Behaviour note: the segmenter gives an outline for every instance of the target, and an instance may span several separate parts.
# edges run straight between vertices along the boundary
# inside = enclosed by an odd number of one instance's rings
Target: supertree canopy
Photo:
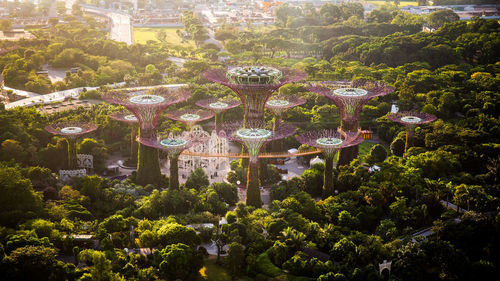
[[[376,97],[383,96],[393,92],[394,88],[382,82],[374,82],[366,80],[353,80],[347,88],[346,86],[347,82],[345,81],[322,83],[309,87],[309,91],[320,94],[328,98],[334,102],[340,110],[342,122],[341,126],[342,130],[349,132],[354,132],[358,130],[358,120],[359,114],[362,108],[367,102]],[[351,160],[357,157],[358,151],[357,146],[353,146],[346,149],[342,149],[339,155],[339,164],[342,165],[349,164]]]
[[[186,133],[181,135],[165,134],[161,134],[156,137],[150,138],[141,138],[137,140],[144,145],[152,148],[161,150],[167,152],[170,162],[170,179],[169,188],[175,189],[179,189],[178,168],[178,162],[179,156],[183,150],[189,149],[190,147],[195,146],[204,142],[208,139],[203,139],[198,136],[195,136],[189,133]]]
[[[138,120],[136,116],[127,111],[125,111],[116,113],[110,115],[111,118],[117,121],[123,122],[129,124],[131,128],[130,137],[130,162],[134,163],[134,167],[137,163],[137,154],[136,139],[137,129],[136,125],[138,124]]]
[[[307,101],[303,98],[290,95],[277,95],[271,97],[266,101],[265,108],[271,111],[275,115],[276,119],[274,120],[273,129],[275,129],[277,124],[280,125],[282,115],[287,109],[302,105]]]
[[[415,112],[399,112],[397,113],[391,113],[387,115],[388,119],[394,122],[400,123],[406,127],[406,133],[405,152],[410,145],[411,147],[411,142],[415,128],[420,125],[432,122],[437,119],[435,115],[425,113]]]
[[[282,85],[304,79],[306,77],[306,73],[297,70],[285,69],[278,69],[273,67],[259,66],[246,66],[244,67],[234,67],[227,70],[221,69],[212,69],[203,73],[203,77],[211,81],[219,83],[232,89],[240,98],[243,104],[244,110],[244,122],[252,120],[263,120],[264,114],[264,105],[271,94],[279,89]]]
[[[59,122],[45,127],[45,130],[52,134],[59,135],[65,137],[68,141],[68,169],[77,169],[77,162],[76,141],[79,137],[85,134],[91,133],[97,129],[97,125],[91,123],[81,122]]]
[[[321,150],[325,157],[324,183],[323,186],[323,196],[326,197],[332,194],[334,189],[333,182],[333,160],[337,150],[357,145],[363,141],[363,138],[361,137],[359,132],[355,133],[331,130],[323,130],[321,131],[314,131],[306,132],[296,137],[299,142],[306,145],[315,147]]]
[[[160,113],[170,105],[184,101],[190,97],[190,93],[182,89],[173,89],[162,87],[142,91],[134,91],[130,92],[124,91],[111,91],[104,94],[103,99],[109,103],[118,104],[123,106],[134,114],[138,120],[140,129],[139,134],[140,138],[150,138],[154,136],[154,132]],[[136,182],[142,185],[159,183],[161,175],[158,151],[152,148],[139,144],[137,172]]]
[[[275,131],[268,127],[266,123],[262,121],[247,121],[246,126],[241,122],[226,123],[221,131],[219,131],[219,135],[227,138],[230,140],[240,142],[247,148],[249,156],[249,161],[247,177],[247,183],[246,204],[261,208],[262,203],[259,186],[259,164],[258,157],[261,149],[264,144],[270,141],[285,138],[292,135],[295,131],[295,128],[289,125],[284,125]]]
[[[214,113],[210,111],[201,109],[188,109],[186,110],[178,110],[170,112],[167,113],[166,116],[171,119],[181,122],[185,124],[188,130],[190,130],[192,126],[198,123],[209,119],[213,117]]]
[[[241,101],[229,99],[228,98],[222,99],[213,98],[209,98],[207,99],[203,99],[196,102],[196,105],[201,107],[212,111],[215,115],[215,128],[217,131],[217,124],[221,122],[223,113],[228,110],[237,107],[241,105]]]

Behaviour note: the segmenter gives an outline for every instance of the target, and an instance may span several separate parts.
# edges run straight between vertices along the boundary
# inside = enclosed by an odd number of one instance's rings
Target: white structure
[[[315,164],[319,164],[319,163],[323,164],[324,162],[324,160],[320,158],[318,157],[320,156],[316,156],[316,157],[310,160],[310,166],[313,166]]]
[[[290,154],[294,154],[298,152],[298,149],[294,148],[292,148],[288,150],[289,155]],[[296,159],[296,157],[294,156],[292,157],[289,158],[291,159]]]
[[[83,177],[87,175],[87,173],[85,169],[78,169],[76,170],[59,170],[59,176],[62,182],[66,182],[70,180],[73,177]]]
[[[214,182],[222,180],[226,175],[225,171],[229,169],[229,165],[228,158],[216,157],[205,157],[185,155],[179,155],[179,174],[182,178],[186,178],[197,168],[202,168],[209,178],[210,182]],[[201,126],[197,125],[191,129],[190,133],[201,138],[209,139],[206,143],[191,147],[186,151],[197,153],[210,155],[217,154],[225,154],[229,149],[228,139],[222,138],[218,136],[216,131],[214,131],[210,134],[203,130]],[[184,132],[186,135],[188,132]]]
[[[384,260],[382,264],[381,262],[379,265],[379,274],[382,275],[383,270],[387,269],[389,273],[389,277],[390,276],[392,261],[390,261]]]
[[[93,169],[93,155],[85,154],[77,154],[77,167],[80,168],[89,169]]]

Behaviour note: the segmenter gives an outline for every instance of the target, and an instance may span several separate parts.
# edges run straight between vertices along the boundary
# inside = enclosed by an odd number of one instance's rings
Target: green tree
[[[323,164],[316,164],[309,169],[305,171],[300,177],[304,183],[304,190],[312,196],[317,197],[322,196],[323,192],[324,170],[325,169]]]
[[[343,263],[349,264],[350,263],[354,260],[354,256],[356,252],[356,246],[353,242],[346,238],[343,238],[336,243],[335,243],[330,253],[334,259]]]
[[[14,250],[6,257],[5,257],[0,266],[2,269],[2,277],[6,280],[64,280],[71,277],[65,273],[64,263],[56,261],[57,249],[40,246],[30,246],[21,247]]]
[[[52,232],[55,228],[55,224],[49,221],[41,219],[37,219],[31,223],[31,227],[35,232],[39,238],[46,237],[51,237]]]
[[[157,237],[155,233],[153,231],[149,230],[145,230],[140,234],[139,239],[141,247],[145,247],[150,249],[156,246],[157,244]]]
[[[306,235],[305,234],[294,229],[290,227],[287,227],[282,231],[280,236],[279,239],[285,243],[290,249],[291,252],[294,252],[298,250],[302,250],[305,246]]]
[[[387,152],[385,148],[381,145],[380,144],[376,144],[371,148],[368,156],[371,161],[371,162],[376,163],[383,162],[387,157]]]
[[[394,139],[390,146],[391,153],[396,156],[402,157],[404,153],[405,147],[405,140],[402,138],[397,137],[397,138]]]
[[[242,244],[235,242],[233,242],[229,244],[228,249],[228,255],[226,259],[226,265],[230,271],[233,276],[237,276],[241,275],[243,267],[244,267],[245,263],[245,257],[244,248]]]
[[[20,144],[20,142],[10,139],[6,139],[8,140],[3,141],[1,145],[1,151],[0,149],[2,159],[8,161],[13,159],[14,160],[19,163],[23,163],[26,161],[26,157],[28,156],[25,150]]]
[[[201,241],[200,237],[196,233],[194,229],[175,223],[170,223],[162,226],[158,231],[158,235],[159,243],[164,246],[179,243],[185,244],[194,247],[196,247]]]
[[[300,16],[301,12],[300,8],[296,7],[289,6],[286,2],[285,4],[279,6],[274,10],[274,14],[276,19],[277,26],[278,25],[282,27],[286,27],[287,21],[288,23],[289,18],[295,18]]]
[[[453,199],[455,203],[459,206],[468,210],[484,211],[489,210],[490,204],[492,201],[492,196],[486,193],[485,189],[481,186],[477,185],[471,185],[461,184],[455,188]]]
[[[187,180],[186,179],[185,187],[189,189],[193,189],[200,190],[200,189],[208,187],[210,183],[207,176],[202,168],[196,168],[189,176]]]
[[[37,213],[41,212],[41,195],[36,193],[33,189],[30,180],[22,177],[19,171],[15,168],[0,168],[0,194],[3,194],[0,197],[0,223],[3,225],[14,225],[21,220],[36,216]]]
[[[80,252],[79,256],[79,260],[92,265],[90,268],[89,280],[110,281],[116,281],[120,280],[117,275],[113,274],[112,269],[111,260],[107,259],[105,253],[100,251],[91,250],[87,249]],[[84,279],[85,275],[81,279],[86,280],[88,279]]]
[[[0,20],[0,31],[7,31],[11,29],[12,27],[11,21],[7,19],[4,19]]]
[[[181,279],[182,280],[187,280],[189,276],[197,273],[202,266],[202,258],[198,254],[194,252],[190,246],[181,243],[167,245],[162,251],[155,250],[154,254],[156,262],[158,266],[160,275],[171,280]]]
[[[85,138],[79,145],[79,154],[88,154],[93,156],[93,166],[96,171],[103,171],[105,168],[105,163],[108,157],[107,149],[105,145],[101,142],[96,141],[95,139],[89,138]]]
[[[444,10],[439,10],[432,13],[428,16],[428,21],[429,25],[435,28],[441,27],[442,26],[446,23],[454,22],[459,20],[459,16],[451,9],[442,9]]]

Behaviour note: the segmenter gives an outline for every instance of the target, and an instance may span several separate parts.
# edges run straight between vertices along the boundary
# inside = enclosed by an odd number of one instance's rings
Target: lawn
[[[289,274],[285,273],[279,268],[272,263],[266,251],[257,257],[256,266],[256,270],[260,273],[266,276],[273,277],[277,280],[296,281],[311,281],[316,279],[306,277],[296,276]]]
[[[230,281],[232,280],[230,275],[225,268],[215,264],[216,259],[205,259],[205,261],[204,266],[200,270],[199,272],[201,276],[200,280],[219,281]]]
[[[375,143],[369,142],[364,142],[359,145],[358,146],[359,150],[359,154],[360,156],[364,156],[369,153],[370,149],[375,145]]]
[[[416,6],[418,5],[416,1],[400,1],[399,7],[410,6]],[[371,0],[367,0],[367,2],[380,6],[385,4],[388,3],[395,3],[392,1],[385,1],[377,0],[373,1]]]
[[[371,142],[367,142],[365,141],[358,145],[359,152],[358,154],[360,157],[363,156],[367,155],[370,151],[371,149],[376,143]],[[338,162],[338,157],[339,153],[336,153],[334,160],[336,162]],[[389,156],[389,152],[386,147],[386,150]]]
[[[165,32],[167,36],[166,41],[173,44],[187,46],[195,46],[193,41],[185,42],[183,44],[181,37],[178,36],[176,32],[177,29],[183,30],[179,27],[170,27],[162,28],[164,27],[154,28],[150,28],[142,27],[138,28],[134,27],[133,30],[133,37],[135,43],[145,43],[149,40],[159,41],[156,35],[161,30]]]

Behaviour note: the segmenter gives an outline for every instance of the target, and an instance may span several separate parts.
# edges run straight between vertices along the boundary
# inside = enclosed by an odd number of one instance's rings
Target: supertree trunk
[[[333,160],[334,156],[333,155],[331,156],[326,156],[325,159],[324,181],[323,185],[323,189],[322,194],[323,192],[323,197],[325,198],[333,194],[334,187],[333,176]]]
[[[272,146],[271,148],[272,152],[281,152],[282,150],[282,139],[279,139],[272,142]],[[274,118],[273,127],[273,133],[278,129],[279,125],[281,122],[281,116],[279,115]]]
[[[133,126],[131,129],[130,136],[130,163],[137,163],[138,152],[137,141],[136,142],[137,136],[137,127]]]
[[[260,191],[259,176],[258,171],[259,173],[259,167],[257,159],[254,159],[257,161],[249,161],[248,171],[247,176],[247,182],[246,205],[253,206],[259,208],[262,206],[262,203]]]
[[[429,123],[434,121],[438,118],[431,114],[424,113],[418,112],[403,112],[399,111],[401,112],[387,114],[387,118],[392,121],[405,125],[406,130],[405,153],[413,144],[413,137],[415,128],[421,125]]]
[[[338,166],[345,165],[349,165],[351,161],[357,157],[358,157],[358,154],[359,150],[357,145],[353,146],[340,149],[339,153],[339,157]],[[342,122],[341,127],[343,131],[348,132],[356,132],[358,129],[358,123],[357,119],[349,119],[345,120],[342,120]]]
[[[268,159],[264,158],[260,158],[258,159],[259,163],[259,178],[261,183],[267,179],[269,175],[268,170]],[[261,152],[266,152],[266,145],[262,145],[264,146],[261,148]]]
[[[179,189],[179,185],[178,166],[179,154],[171,154],[169,155],[170,163],[170,175],[169,188],[178,190]]]
[[[137,184],[144,185],[151,183],[152,184],[159,184],[161,177],[161,173],[159,159],[159,154],[157,149],[141,144],[139,144],[138,157],[138,163],[137,176],[136,180]],[[139,129],[139,137],[149,138],[152,136],[152,132],[144,131]]]
[[[68,169],[72,170],[77,168],[77,154],[76,143],[76,139],[72,138],[69,138],[68,141]]]
[[[214,127],[217,132],[218,130],[218,125],[221,121],[222,123],[222,119],[221,117],[222,113],[218,113],[220,114],[215,114],[214,119]]]
[[[413,137],[415,128],[408,127],[406,131],[405,151],[405,154],[409,148],[413,145]]]

